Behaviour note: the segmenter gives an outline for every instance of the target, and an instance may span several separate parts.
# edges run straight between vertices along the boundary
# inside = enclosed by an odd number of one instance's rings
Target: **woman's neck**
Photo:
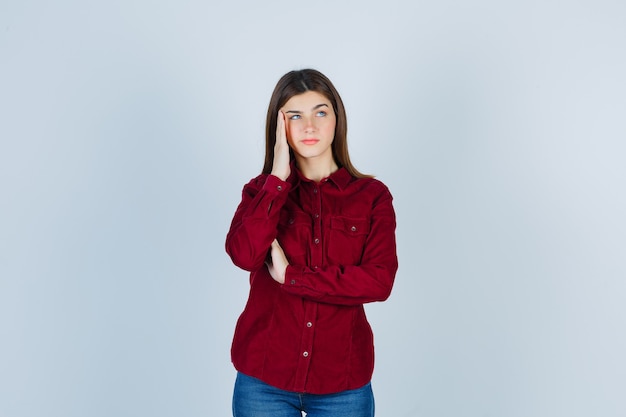
[[[332,158],[329,160],[323,160],[312,158],[298,158],[296,155],[296,163],[298,168],[304,177],[313,181],[319,182],[333,173],[338,170],[338,166]]]

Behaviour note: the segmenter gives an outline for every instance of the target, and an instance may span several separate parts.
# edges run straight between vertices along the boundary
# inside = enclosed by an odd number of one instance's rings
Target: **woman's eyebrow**
[[[322,103],[317,105],[312,108],[313,111],[318,109],[322,107],[329,107],[328,104],[324,103]],[[288,110],[284,112],[287,113],[291,113],[298,114],[303,112],[299,110]]]

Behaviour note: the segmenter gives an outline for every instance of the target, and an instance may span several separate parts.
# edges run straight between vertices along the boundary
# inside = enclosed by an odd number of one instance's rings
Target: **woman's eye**
[[[288,118],[291,120],[297,120],[301,118],[301,116],[297,114],[295,114],[291,116]]]
[[[322,117],[327,115],[328,114],[324,111],[319,111],[317,114],[318,117]]]

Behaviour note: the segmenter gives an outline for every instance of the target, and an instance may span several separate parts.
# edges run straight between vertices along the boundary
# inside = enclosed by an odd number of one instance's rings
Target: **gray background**
[[[626,284],[625,157],[626,121],[626,4],[622,1],[317,1],[213,2],[203,1],[0,1],[0,415],[9,417],[228,416],[234,374],[228,355],[232,332],[247,295],[247,274],[233,266],[223,250],[224,237],[244,183],[260,171],[263,155],[264,114],[273,87],[282,74],[294,68],[314,67],[329,75],[343,96],[349,115],[351,155],[357,167],[385,181],[396,198],[399,269],[394,293],[387,302],[366,307],[376,335],[377,363],[374,379],[378,416],[520,416],[626,416]]]

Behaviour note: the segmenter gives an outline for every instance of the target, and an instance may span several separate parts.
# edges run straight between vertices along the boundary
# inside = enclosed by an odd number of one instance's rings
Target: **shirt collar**
[[[341,190],[345,189],[351,181],[353,179],[351,174],[343,167],[341,167],[326,178],[321,181],[331,181]],[[301,172],[296,166],[295,161],[291,161],[291,172],[287,180],[287,182],[291,183],[292,187],[298,186],[300,182],[313,182],[305,177]]]

